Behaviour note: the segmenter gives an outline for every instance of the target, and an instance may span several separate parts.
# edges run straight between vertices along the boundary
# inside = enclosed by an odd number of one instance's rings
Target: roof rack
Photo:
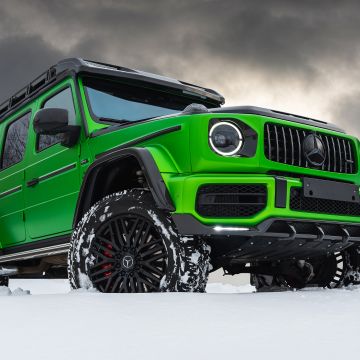
[[[0,120],[6,114],[13,111],[26,101],[30,99],[38,92],[47,87],[48,84],[58,79],[59,75],[66,74],[70,72],[77,73],[92,73],[151,82],[155,84],[163,85],[175,88],[196,94],[199,96],[211,99],[219,103],[219,105],[224,103],[224,99],[222,95],[213,90],[159,75],[110,64],[77,58],[69,58],[61,61],[47,70],[26,86],[2,103],[0,103]]]
[[[27,99],[47,85],[49,83],[56,79],[56,70],[54,66],[39,76],[4,102],[0,104],[0,118],[5,114],[17,107]]]

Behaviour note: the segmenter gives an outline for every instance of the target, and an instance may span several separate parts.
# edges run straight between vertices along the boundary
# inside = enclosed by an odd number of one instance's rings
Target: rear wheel
[[[308,287],[340,288],[344,286],[355,285],[360,285],[360,247],[353,246],[343,251],[314,259],[307,260],[304,263],[311,267],[312,276],[302,283],[300,282],[295,283],[291,281],[290,277],[285,275],[271,275],[251,274],[251,281],[258,291],[272,291],[278,289],[288,289]]]
[[[332,254],[328,256],[324,256],[311,261],[314,267],[314,271],[315,275],[309,284],[309,286],[323,287],[332,288],[337,288],[342,287],[346,269],[345,258],[345,252],[337,252],[339,253]]]
[[[313,286],[333,288],[340,288],[344,286],[355,285],[360,285],[360,250],[358,246],[353,246],[345,250],[325,257],[324,257],[311,261],[314,267],[315,276],[308,285]]]
[[[141,190],[132,190],[110,195],[93,206],[80,222],[73,233],[68,261],[68,274],[72,288],[94,288],[102,292],[145,292],[168,291],[186,291],[201,292],[205,291],[209,269],[209,258],[210,248],[200,239],[189,237],[180,237],[169,216],[155,207],[151,194]]]
[[[360,247],[358,246],[354,246],[349,249],[345,251],[345,258],[346,270],[344,274],[343,282],[345,286],[352,285],[360,285]]]

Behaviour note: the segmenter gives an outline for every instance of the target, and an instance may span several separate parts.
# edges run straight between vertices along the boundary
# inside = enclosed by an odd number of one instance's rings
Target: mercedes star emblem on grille
[[[321,166],[324,164],[326,157],[326,153],[324,144],[321,138],[318,136],[314,134],[310,134],[304,138],[303,143],[303,152],[306,159],[311,165],[316,166]]]

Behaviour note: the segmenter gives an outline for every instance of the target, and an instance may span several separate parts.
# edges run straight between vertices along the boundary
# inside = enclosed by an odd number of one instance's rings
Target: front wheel
[[[149,192],[140,190],[130,190],[107,196],[92,207],[79,223],[73,233],[68,258],[68,274],[72,288],[96,289],[101,292],[135,292],[179,291],[190,292],[204,292],[206,285],[210,266],[209,261],[210,247],[198,238],[179,236],[170,216],[155,207],[152,196]]]

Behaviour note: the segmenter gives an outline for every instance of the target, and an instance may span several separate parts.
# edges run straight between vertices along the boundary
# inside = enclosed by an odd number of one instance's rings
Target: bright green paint
[[[5,130],[9,123],[28,111],[32,112],[25,156],[23,161],[7,169],[0,170],[0,194],[20,186],[21,190],[7,196],[0,197],[0,247],[3,248],[21,243],[31,242],[41,239],[70,233],[76,204],[83,176],[96,155],[119,145],[163,129],[181,125],[181,130],[146,141],[139,145],[148,148],[157,164],[176,207],[176,213],[184,213],[191,214],[205,224],[233,224],[252,226],[270,217],[277,217],[352,222],[360,222],[360,218],[317,214],[290,211],[288,207],[284,209],[274,208],[274,178],[265,174],[270,170],[275,170],[306,174],[310,176],[326,176],[330,179],[351,181],[360,185],[360,174],[339,174],[310,169],[299,168],[269,161],[264,157],[263,136],[264,124],[268,121],[281,124],[289,122],[256,115],[243,114],[216,114],[216,118],[238,118],[253,128],[258,134],[258,145],[256,154],[253,158],[223,157],[216,154],[208,146],[208,122],[215,115],[207,114],[182,116],[160,119],[123,128],[94,137],[85,136],[84,121],[90,134],[107,126],[92,119],[86,102],[81,80],[76,84],[69,78],[58,84],[35,100],[18,111],[0,124],[0,143],[3,145]],[[195,212],[195,201],[197,189],[200,185],[213,183],[259,183],[266,184],[268,191],[268,207],[254,217],[243,219],[215,219],[203,218]],[[66,86],[71,86],[77,117],[77,124],[83,128],[79,143],[70,149],[57,144],[39,153],[35,151],[36,138],[32,125],[34,115],[45,99]],[[28,181],[72,164],[76,165],[73,169],[42,182],[31,188],[25,186]],[[288,191],[293,186],[301,186],[300,180],[288,177]],[[359,141],[351,136],[340,135],[354,140],[356,153],[359,153]],[[82,121],[79,103],[83,104],[85,119]],[[298,128],[315,130],[311,126],[296,124]],[[75,85],[80,87],[80,98],[76,97]],[[335,132],[321,129],[322,133],[335,134]],[[84,159],[90,160],[86,165],[79,164]]]

